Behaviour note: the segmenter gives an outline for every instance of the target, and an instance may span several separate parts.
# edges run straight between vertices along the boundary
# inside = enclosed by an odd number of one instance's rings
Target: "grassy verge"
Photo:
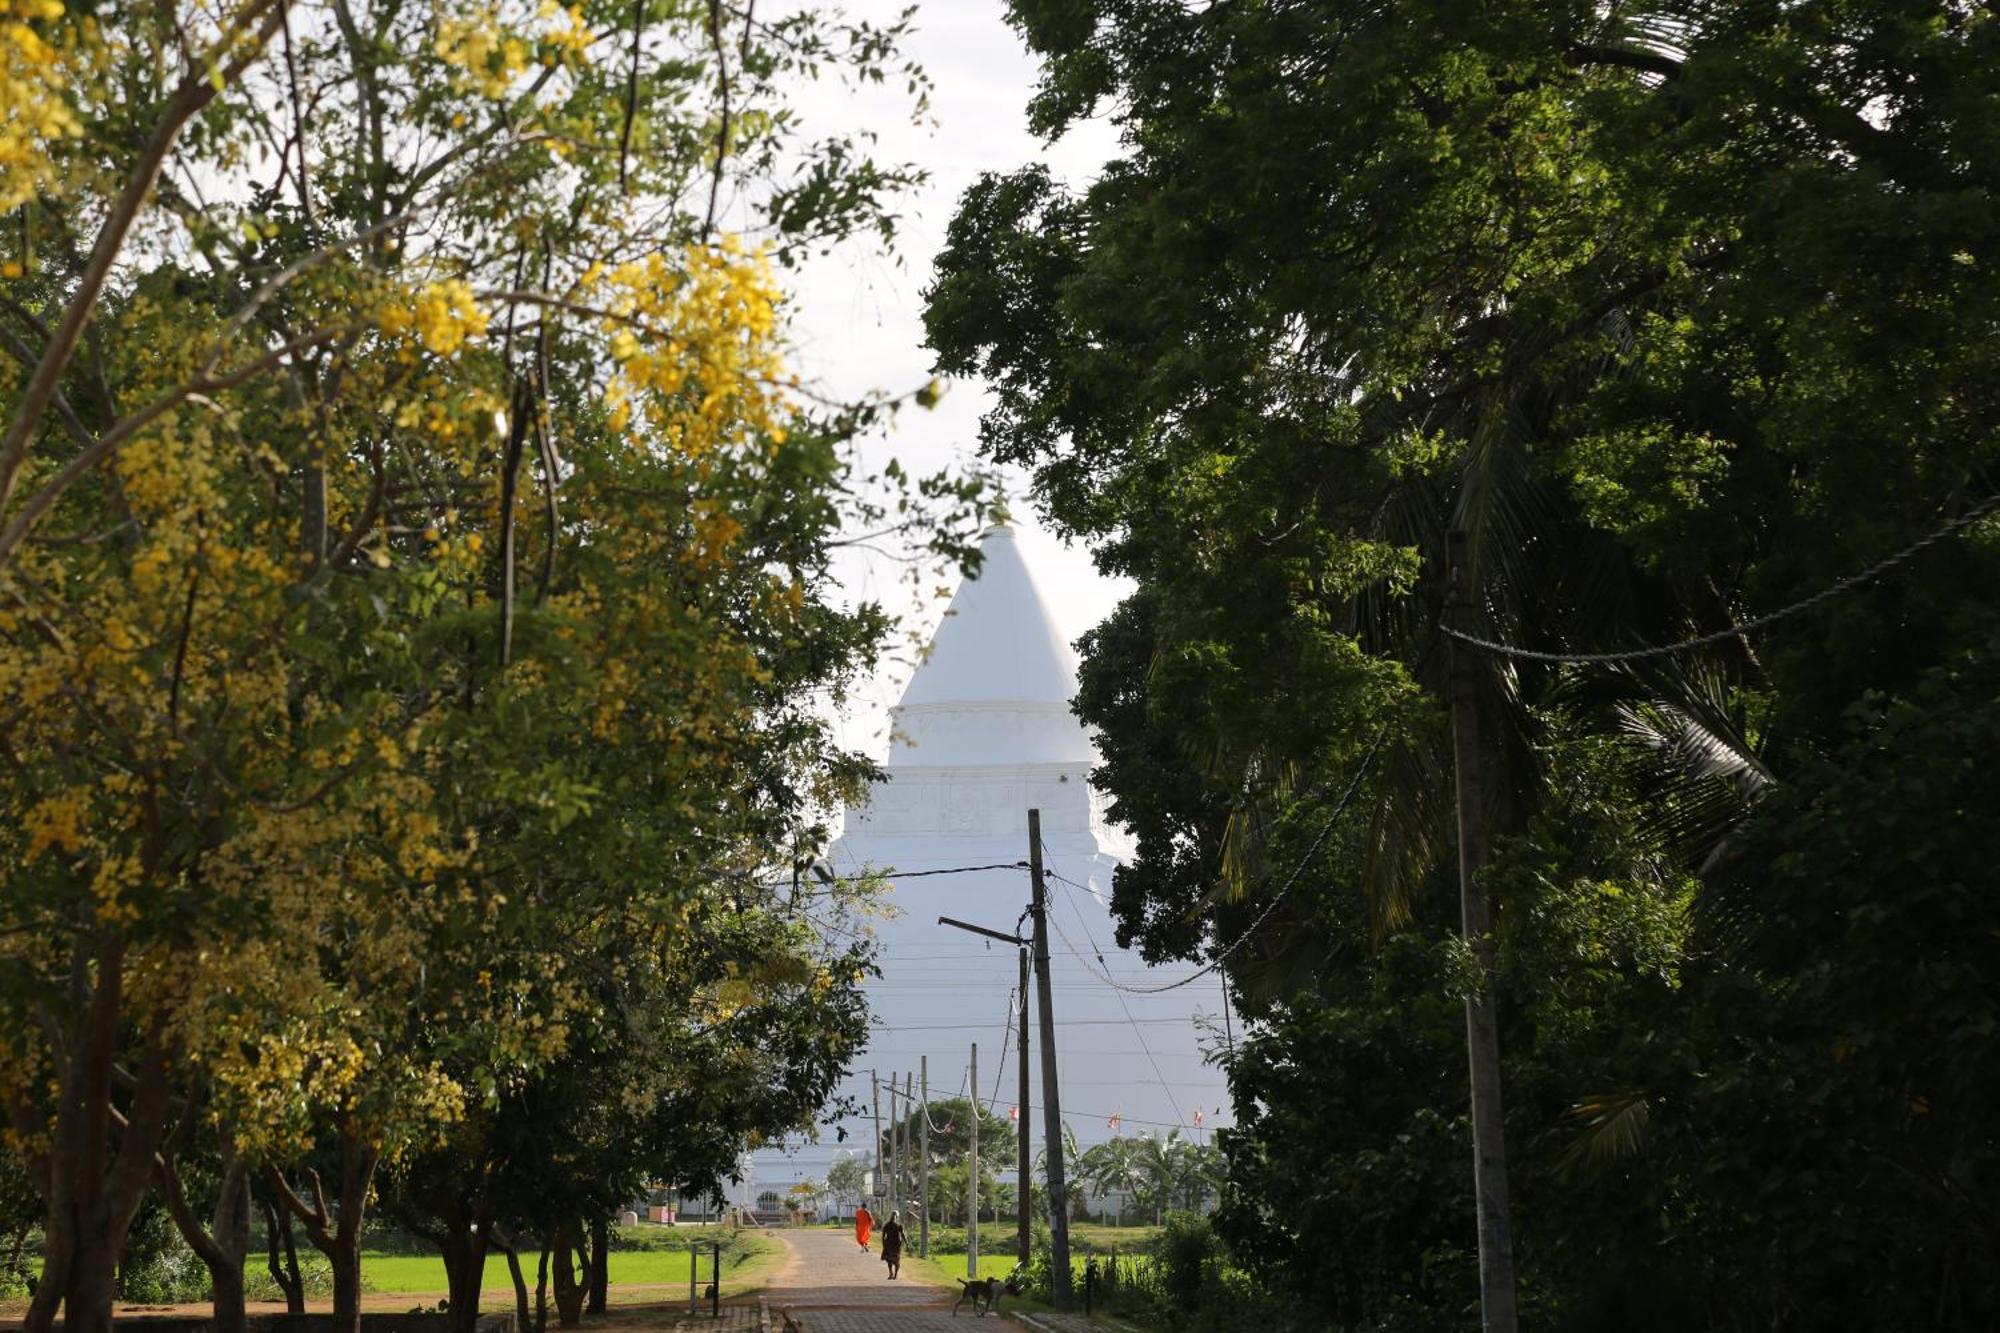
[[[714,1267],[707,1247],[719,1240],[722,1244],[720,1293],[725,1299],[762,1289],[787,1253],[779,1240],[755,1232],[678,1226],[638,1238],[627,1228],[622,1242],[638,1241],[643,1248],[614,1248],[607,1257],[610,1284],[609,1299],[614,1303],[668,1299],[688,1286],[690,1249],[697,1251],[696,1292],[706,1288]],[[364,1251],[362,1262],[363,1287],[375,1298],[434,1296],[447,1287],[442,1259],[435,1255],[415,1255]],[[498,1309],[512,1308],[512,1284],[504,1256],[489,1256],[484,1272],[482,1305]],[[536,1255],[522,1253],[523,1275],[533,1290]],[[673,1288],[673,1293],[631,1291],[642,1286]]]

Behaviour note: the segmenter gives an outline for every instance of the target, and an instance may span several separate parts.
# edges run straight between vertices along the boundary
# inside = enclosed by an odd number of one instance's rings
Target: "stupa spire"
[[[1093,754],[1087,734],[1069,708],[1076,689],[1076,658],[1054,623],[1020,551],[1012,526],[993,528],[982,538],[980,571],[960,584],[919,668],[892,713],[894,736],[888,761],[890,768],[1090,762]]]

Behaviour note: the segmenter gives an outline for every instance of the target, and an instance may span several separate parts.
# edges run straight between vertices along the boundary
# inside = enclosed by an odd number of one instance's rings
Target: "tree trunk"
[[[246,1289],[244,1267],[240,1260],[235,1265],[210,1266],[212,1316],[215,1333],[247,1333]]]
[[[575,1259],[579,1238],[576,1223],[564,1223],[558,1230],[554,1238],[553,1248],[555,1253],[554,1294],[560,1325],[565,1328],[575,1327],[581,1320],[586,1289],[578,1280]]]
[[[267,1198],[262,1203],[266,1226],[268,1271],[284,1296],[288,1315],[303,1314],[305,1309],[302,1277],[298,1265],[291,1214]],[[280,1244],[281,1234],[284,1255],[283,1266],[280,1261]]]
[[[608,1239],[609,1221],[600,1217],[590,1226],[590,1247],[588,1265],[588,1299],[587,1312],[593,1314],[605,1313],[608,1300]]]
[[[528,1289],[520,1262],[517,1244],[505,1244],[503,1248],[515,1294],[517,1309],[517,1326],[520,1333],[533,1333],[535,1326],[532,1320]]]
[[[332,1270],[332,1333],[358,1333],[361,1289],[358,1245],[344,1243],[336,1236],[334,1244],[325,1250]]]
[[[1451,640],[1449,665],[1450,703],[1456,782],[1459,868],[1463,935],[1478,964],[1476,986],[1465,1002],[1483,1327],[1490,1333],[1516,1333],[1517,1318],[1495,994],[1494,949],[1490,908],[1480,876],[1486,856],[1489,799],[1480,722],[1478,662],[1470,646]],[[1449,583],[1446,624],[1471,633],[1467,539],[1462,529],[1449,533]]]
[[[59,1214],[52,1209],[44,1234],[42,1271],[34,1286],[34,1291],[23,1326],[30,1333],[47,1333],[52,1328],[67,1289],[70,1258],[74,1248],[70,1235],[67,1211]]]
[[[111,1316],[117,1293],[117,1263],[120,1251],[90,1253],[87,1264],[73,1261],[64,1297],[65,1314],[64,1333],[111,1333],[112,1321]]]
[[[125,941],[108,929],[77,946],[73,954],[69,987],[76,1017],[63,1043],[72,1054],[59,1064],[57,1106],[46,1155],[33,1171],[47,1203],[44,1271],[26,1319],[29,1333],[49,1333],[61,1305],[66,1333],[110,1333],[117,1270],[130,1226],[151,1178],[155,1154],[164,1139],[171,1105],[168,1045],[157,1027],[148,1036],[136,1075],[115,1077],[122,1038],[122,978]],[[113,1090],[120,1082],[130,1090],[123,1113],[114,1105]]]
[[[446,1267],[449,1291],[448,1326],[454,1333],[473,1333],[478,1321],[485,1262],[490,1240],[488,1229],[480,1226],[478,1218],[462,1215],[447,1218],[445,1231],[440,1246]]]
[[[250,1241],[248,1164],[235,1150],[233,1143],[224,1151],[217,1200],[207,1229],[200,1224],[187,1200],[179,1176],[176,1144],[170,1142],[156,1155],[155,1172],[170,1213],[183,1238],[209,1271],[215,1333],[244,1333],[247,1327],[244,1269]],[[190,1127],[195,1113],[192,1097],[176,1139]]]
[[[274,1192],[287,1209],[305,1225],[309,1239],[328,1259],[332,1271],[333,1305],[331,1333],[360,1333],[360,1247],[365,1224],[366,1201],[380,1157],[374,1148],[364,1143],[355,1125],[343,1124],[341,1131],[342,1174],[337,1209],[329,1205],[317,1173],[308,1171],[313,1199],[308,1204],[274,1168],[268,1177]]]
[[[535,1333],[545,1333],[547,1321],[547,1306],[550,1251],[547,1238],[543,1238],[538,1259],[538,1272],[535,1296],[535,1316],[534,1327]]]

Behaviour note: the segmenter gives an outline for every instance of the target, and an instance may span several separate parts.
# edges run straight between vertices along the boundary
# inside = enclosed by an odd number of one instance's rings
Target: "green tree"
[[[1995,219],[1991,120],[1973,110],[1996,92],[1996,29],[1983,13],[1946,5],[1661,6],[1073,5],[1016,0],[1014,19],[1045,64],[1035,123],[1049,133],[1114,104],[1124,133],[1118,160],[1074,190],[1034,168],[974,184],[953,223],[928,316],[942,371],[984,374],[997,388],[983,437],[995,456],[1033,466],[1048,512],[1139,590],[1087,643],[1082,710],[1104,738],[1103,782],[1141,849],[1115,886],[1125,932],[1157,958],[1202,956],[1261,926],[1229,966],[1264,1034],[1239,1064],[1230,1203],[1280,1271],[1357,1323],[1462,1307],[1478,1289],[1462,1248],[1463,1078],[1448,1069],[1453,1024],[1422,999],[1491,987],[1502,1027],[1525,1299],[1551,1325],[1601,1326],[1598,1283],[1560,1258],[1586,1215],[1617,1238],[1634,1327],[1677,1319],[1694,1279],[1668,1256],[1726,1252],[1719,1199],[1691,1194],[1632,1086],[1737,1051],[1651,1039],[1680,1028],[1691,865],[1710,885],[1746,851],[1743,816],[1839,742],[1844,712],[1874,691],[1896,698],[1990,633],[1995,549],[1975,532],[1794,619],[1717,640],[1675,672],[1476,657],[1472,688],[1486,745],[1495,933],[1489,957],[1449,943],[1453,839],[1442,612],[1447,533],[1466,534],[1476,634],[1550,652],[1605,650],[1723,630],[1812,594],[1929,532],[2000,488],[1992,380],[2000,281],[1978,252]],[[1300,1196],[1298,1179],[1336,1179],[1397,1226]],[[1952,1241],[1904,1232],[1900,1252],[1949,1286]],[[1335,1274],[1277,1235],[1343,1235]],[[1915,1269],[1898,1261],[1864,1271],[1888,1298]],[[1780,1264],[1768,1285],[1810,1293],[1811,1268]],[[1404,1060],[1360,1081],[1372,1040]],[[1351,807],[1335,809],[1349,772],[1376,755]],[[1303,863],[1302,880],[1279,902],[1263,896]],[[1637,1171],[1620,1203],[1601,1181]]]
[[[891,230],[889,198],[908,176],[846,141],[807,142],[782,89],[820,72],[869,80],[896,71],[899,28],[670,6],[338,3],[307,16],[281,1],[133,9],[10,3],[0,102],[0,698],[6,777],[0,783],[0,1099],[47,1210],[44,1269],[27,1324],[93,1333],[109,1323],[117,1259],[167,1146],[214,1140],[216,1161],[253,1161],[333,1262],[337,1325],[355,1328],[366,1204],[383,1162],[426,1147],[501,1083],[554,1060],[581,987],[523,948],[570,866],[667,865],[645,910],[690,907],[717,877],[762,868],[811,838],[806,803],[834,799],[867,765],[834,753],[806,695],[839,690],[887,630],[879,607],[835,605],[825,584],[829,533],[873,511],[840,445],[891,405],[817,406],[785,372],[777,265],[803,248]],[[973,492],[938,479],[910,484],[920,509],[960,509]],[[961,541],[918,520],[912,544],[948,556]],[[217,1282],[217,1322],[237,1327],[241,1305]]]
[[[826,1180],[827,1188],[839,1205],[845,1207],[861,1202],[865,1193],[865,1180],[867,1168],[864,1159],[850,1154],[841,1157],[829,1167]]]

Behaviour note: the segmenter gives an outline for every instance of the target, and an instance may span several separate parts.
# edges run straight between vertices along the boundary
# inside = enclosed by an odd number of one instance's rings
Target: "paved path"
[[[791,1249],[791,1259],[772,1281],[765,1295],[774,1330],[783,1328],[781,1312],[789,1310],[808,1333],[948,1333],[949,1329],[969,1333],[969,1310],[954,1325],[949,1307],[957,1292],[914,1277],[907,1265],[901,1278],[889,1281],[877,1247],[864,1254],[847,1233],[828,1230],[800,1229],[770,1233]]]

